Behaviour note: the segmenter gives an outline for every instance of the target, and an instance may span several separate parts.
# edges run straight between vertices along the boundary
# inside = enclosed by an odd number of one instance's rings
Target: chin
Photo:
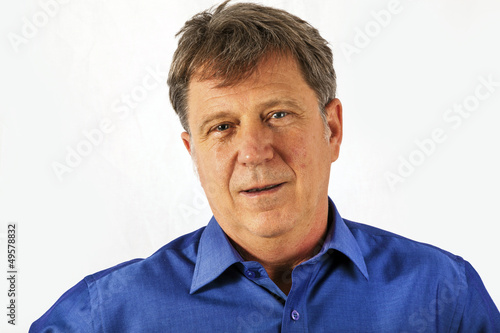
[[[285,234],[285,231],[280,229],[276,230],[277,229],[259,229],[257,230],[250,230],[254,235],[259,237],[262,238],[269,238],[267,239],[277,238]]]
[[[289,217],[285,217],[280,215],[276,217],[276,214],[259,214],[258,218],[253,218],[251,222],[248,223],[248,230],[253,234],[260,237],[265,238],[275,238],[280,236],[286,233],[294,227],[294,223]],[[263,215],[269,215],[267,216],[261,216]]]

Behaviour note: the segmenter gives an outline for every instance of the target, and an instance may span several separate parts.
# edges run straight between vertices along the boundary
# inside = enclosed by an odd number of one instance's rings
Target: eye
[[[288,115],[288,113],[287,112],[279,111],[280,112],[276,112],[272,114],[271,118],[276,119],[284,118],[284,117]]]
[[[230,127],[230,125],[228,124],[219,124],[221,125],[217,125],[214,129],[215,130],[221,132],[229,129]]]

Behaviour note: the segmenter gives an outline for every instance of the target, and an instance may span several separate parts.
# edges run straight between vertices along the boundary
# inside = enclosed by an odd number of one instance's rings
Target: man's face
[[[340,102],[336,99],[327,106],[327,124],[322,120],[315,92],[305,82],[295,61],[290,58],[282,58],[278,61],[269,57],[260,64],[257,71],[249,78],[234,86],[217,88],[218,80],[197,81],[195,76],[189,86],[188,107],[188,118],[191,134],[183,133],[182,138],[196,165],[200,179],[215,217],[228,236],[237,242],[259,237],[270,238],[283,236],[290,233],[306,233],[321,218],[326,225],[328,184],[331,163],[337,159],[342,135],[342,112]]]

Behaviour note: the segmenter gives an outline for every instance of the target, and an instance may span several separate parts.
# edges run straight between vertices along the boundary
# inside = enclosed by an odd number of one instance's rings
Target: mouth
[[[252,194],[256,194],[264,192],[269,192],[282,186],[285,183],[280,183],[278,184],[274,184],[261,187],[258,187],[247,190],[242,191],[243,193]]]

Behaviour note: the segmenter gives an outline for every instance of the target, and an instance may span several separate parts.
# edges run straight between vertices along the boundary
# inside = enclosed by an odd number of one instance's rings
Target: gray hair
[[[280,56],[292,56],[297,62],[305,81],[316,93],[323,120],[325,120],[324,107],[335,97],[336,87],[336,77],[334,69],[332,52],[326,40],[322,38],[317,30],[305,21],[283,10],[251,3],[238,3],[227,6],[228,0],[217,7],[197,14],[186,23],[176,36],[180,36],[177,49],[174,54],[167,82],[170,88],[170,99],[184,129],[190,134],[187,113],[187,97],[189,83],[194,74],[199,80],[216,79],[221,81],[218,87],[234,85],[249,77],[256,69],[261,61],[271,53]]]

